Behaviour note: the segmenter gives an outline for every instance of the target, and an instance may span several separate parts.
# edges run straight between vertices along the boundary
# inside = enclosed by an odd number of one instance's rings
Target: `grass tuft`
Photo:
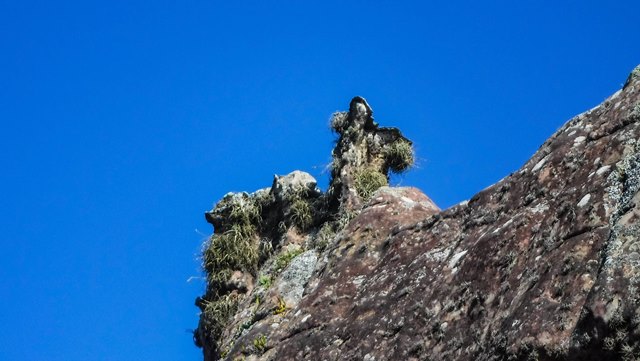
[[[301,198],[298,198],[293,201],[290,208],[291,216],[291,220],[292,224],[296,226],[300,231],[304,231],[308,229],[313,223],[312,208],[308,202]]]
[[[254,347],[259,353],[263,353],[265,351],[267,344],[267,339],[265,335],[261,335],[254,339],[253,343]]]
[[[378,171],[372,168],[364,168],[357,173],[355,177],[355,183],[356,191],[361,198],[365,201],[369,200],[374,192],[380,187],[388,185],[388,181],[386,176]]]
[[[273,280],[271,276],[267,275],[261,275],[258,279],[258,284],[266,289],[268,289],[271,285]]]
[[[229,231],[222,234],[214,234],[211,238],[209,245],[204,253],[204,268],[209,273],[217,273],[226,270],[239,270],[252,272],[256,270],[258,262],[258,248],[254,241],[255,229],[250,225],[240,225],[234,224]]]
[[[405,171],[413,166],[414,162],[414,152],[411,143],[405,140],[398,140],[384,148],[383,153],[387,166],[395,173],[399,173]]]
[[[235,295],[230,294],[220,298],[215,301],[206,301],[203,313],[205,317],[201,318],[202,325],[203,327],[212,339],[218,339],[221,335],[228,321],[236,312],[238,305],[238,301]]]

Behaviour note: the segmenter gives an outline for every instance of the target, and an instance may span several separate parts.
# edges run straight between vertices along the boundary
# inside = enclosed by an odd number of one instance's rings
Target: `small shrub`
[[[265,335],[261,335],[254,339],[253,344],[255,348],[258,352],[262,353],[265,351],[267,344],[267,339]]]
[[[394,173],[400,173],[410,168],[414,163],[414,152],[411,143],[405,140],[398,140],[384,148],[383,153],[387,165]]]
[[[361,198],[365,201],[369,200],[373,193],[380,187],[388,185],[388,181],[386,176],[378,171],[372,168],[366,168],[361,170],[356,174],[355,179],[355,185],[357,193]]]

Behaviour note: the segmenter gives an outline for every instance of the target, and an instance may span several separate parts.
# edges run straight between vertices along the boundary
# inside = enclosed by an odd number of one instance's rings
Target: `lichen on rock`
[[[464,202],[442,211],[417,188],[387,186],[389,171],[403,171],[414,159],[411,143],[395,129],[378,127],[364,98],[353,98],[348,112],[335,113],[330,124],[339,137],[333,156],[332,177],[327,192],[315,192],[315,183],[301,174],[277,179],[306,179],[303,192],[288,190],[278,196],[277,185],[262,193],[228,195],[206,216],[216,230],[211,238],[222,237],[235,227],[251,231],[243,247],[257,247],[259,257],[233,263],[234,247],[215,243],[213,255],[220,254],[215,247],[228,249],[230,259],[205,268],[210,277],[218,271],[220,282],[209,282],[206,294],[197,301],[203,311],[195,339],[203,347],[206,361],[225,360],[478,360],[485,361],[636,360],[640,355],[640,112],[640,67],[633,71],[624,87],[596,107],[573,118],[548,139],[522,168]]]

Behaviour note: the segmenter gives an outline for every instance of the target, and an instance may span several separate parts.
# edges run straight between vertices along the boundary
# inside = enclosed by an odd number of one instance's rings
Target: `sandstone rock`
[[[317,182],[315,178],[308,173],[296,170],[284,176],[275,175],[272,190],[273,195],[280,201],[290,198],[297,192],[308,192],[319,196],[321,192],[317,187]]]
[[[466,201],[442,211],[417,189],[381,187],[366,201],[358,198],[362,205],[344,227],[336,230],[324,250],[311,251],[319,257],[308,282],[296,282],[295,295],[299,294],[300,285],[307,283],[299,302],[278,313],[268,301],[256,308],[248,301],[239,305],[237,315],[252,314],[252,321],[239,333],[226,332],[221,340],[226,360],[247,357],[257,360],[634,360],[640,356],[640,209],[640,79],[635,69],[624,87],[599,106],[573,118],[544,143],[522,168]],[[372,108],[358,99],[339,125],[344,132],[348,118],[366,128]],[[319,223],[301,236],[316,237],[325,223]],[[234,318],[226,330],[239,327]]]

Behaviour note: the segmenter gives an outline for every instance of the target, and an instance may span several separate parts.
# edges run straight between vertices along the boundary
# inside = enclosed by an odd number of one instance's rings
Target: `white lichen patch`
[[[464,251],[459,252],[452,256],[448,263],[449,267],[449,268],[453,269],[455,267],[462,257],[463,257],[467,254],[468,250],[464,250]]]
[[[542,168],[546,162],[548,157],[549,156],[547,156],[542,159],[532,168],[532,172],[536,172]]]
[[[587,205],[591,197],[591,194],[586,194],[586,195],[582,197],[582,199],[578,202],[577,206],[579,207],[583,207]]]
[[[605,165],[605,166],[600,167],[596,172],[597,175],[601,175],[605,173],[610,170],[611,167],[609,165]]]
[[[509,226],[512,222],[513,224],[513,219],[510,219],[501,226],[500,226],[493,231],[492,233],[495,234],[499,232],[505,227]]]
[[[356,287],[358,287],[364,282],[365,278],[364,274],[356,277],[352,280],[352,282]]]
[[[545,203],[540,203],[531,209],[532,214],[533,213],[537,213],[535,214],[546,212],[549,208],[549,206]]]
[[[579,136],[574,139],[574,146],[576,146],[581,144],[585,142],[586,138],[585,136]]]
[[[449,253],[449,249],[446,249],[436,248],[426,254],[426,256],[428,260],[432,260],[437,262],[441,261],[445,259]]]
[[[400,199],[402,200],[403,204],[406,208],[414,208],[417,204],[418,203],[409,198],[405,196],[402,196]]]

